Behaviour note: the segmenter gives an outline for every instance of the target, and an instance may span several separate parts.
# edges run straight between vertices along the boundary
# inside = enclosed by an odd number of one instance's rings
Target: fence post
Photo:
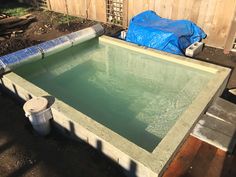
[[[235,7],[235,12],[231,25],[231,27],[228,34],[226,42],[224,49],[224,53],[226,54],[230,54],[229,53],[231,50],[233,46],[234,41],[236,37],[236,9]]]
[[[123,27],[126,28],[128,27],[128,0],[123,0]]]
[[[51,8],[51,1],[49,0],[47,0],[47,7],[49,10],[53,10]]]

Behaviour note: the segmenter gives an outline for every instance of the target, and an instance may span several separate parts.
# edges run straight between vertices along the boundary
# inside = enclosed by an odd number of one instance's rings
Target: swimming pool
[[[99,38],[95,38],[51,55],[32,63],[26,64],[3,76],[1,81],[4,86],[15,92],[24,99],[28,99],[29,95],[36,96],[51,95],[56,98],[55,102],[52,106],[54,121],[59,125],[67,129],[93,146],[98,148],[122,166],[129,171],[132,164],[136,164],[135,172],[137,176],[156,176],[160,175],[197,120],[214,98],[223,91],[229,76],[230,70],[222,67],[186,58],[155,51],[151,49],[147,49],[113,38],[103,36]]]

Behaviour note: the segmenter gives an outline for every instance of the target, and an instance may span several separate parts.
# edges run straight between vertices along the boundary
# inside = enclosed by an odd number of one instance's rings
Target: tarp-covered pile
[[[146,11],[136,16],[131,19],[129,28],[126,37],[126,41],[138,44],[144,46],[164,51],[171,53],[180,55],[184,55],[186,48],[195,42],[199,41],[205,38],[206,34],[197,26],[193,22],[186,20],[172,20],[159,17],[155,12],[151,11]]]

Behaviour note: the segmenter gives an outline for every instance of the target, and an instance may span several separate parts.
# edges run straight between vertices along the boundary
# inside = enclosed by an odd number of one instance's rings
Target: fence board
[[[96,20],[99,19],[99,21],[106,22],[106,0],[100,0],[100,2],[96,4],[95,8],[96,10],[96,16],[95,18]]]
[[[158,15],[165,18],[178,19],[188,19],[194,22],[199,26],[206,32],[208,36],[205,42],[211,46],[220,48],[224,48],[230,29],[230,25],[233,18],[234,13],[236,5],[236,0],[126,0],[123,2],[127,2],[126,8],[127,12],[123,13],[128,17],[123,17],[128,21],[135,15],[143,11],[148,9],[156,11]],[[73,15],[91,19],[97,21],[106,22],[106,0],[47,0],[51,2],[50,3],[51,9],[58,12],[65,13],[68,6],[68,11],[70,15]],[[66,6],[65,2],[67,1],[67,6]],[[123,24],[127,24],[126,22]]]
[[[62,13],[66,13],[66,7],[65,0],[50,0],[51,5],[51,9],[54,11]]]
[[[81,1],[79,0],[67,0],[68,12],[71,16],[72,15],[77,16],[78,14],[83,15],[81,14],[80,13],[80,9],[81,3],[80,5]]]
[[[231,27],[228,34],[227,39],[224,50],[225,55],[226,53],[227,55],[232,48],[233,43],[236,43],[235,38],[236,40],[236,7],[235,9],[235,13],[232,21],[230,27],[231,25]],[[235,45],[234,48],[235,50]]]
[[[150,10],[153,10],[153,6],[155,7],[154,9],[160,17],[175,19],[186,19],[190,20],[194,22],[199,26],[206,32],[208,36],[205,42],[209,45],[214,47],[223,48],[226,42],[226,38],[230,27],[230,23],[232,20],[234,13],[234,9],[236,6],[236,0],[157,0],[154,2],[152,1],[140,0],[136,2],[136,4],[134,0],[129,0],[129,8],[128,13],[129,20],[135,15],[147,9],[148,6]],[[146,4],[149,3],[149,5]]]

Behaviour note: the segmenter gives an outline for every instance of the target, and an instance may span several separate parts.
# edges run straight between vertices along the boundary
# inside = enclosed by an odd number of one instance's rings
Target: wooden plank
[[[198,1],[193,1],[192,8],[191,7],[190,11],[191,16],[190,14],[189,19],[190,20],[194,22],[197,23],[198,18],[199,16],[201,5],[201,4],[203,0],[196,0]]]
[[[47,0],[47,6],[48,10],[52,10],[51,5],[51,0]]]
[[[224,163],[227,153],[226,153],[223,151],[219,149],[218,148],[213,159],[210,163],[209,167],[204,176],[205,177],[221,177],[223,168],[224,168]]]
[[[96,3],[96,16],[95,18],[97,19],[94,19],[102,22],[106,22],[106,0],[101,0],[98,2],[99,1],[95,1]]]
[[[171,18],[171,13],[172,15],[173,11],[172,12],[173,6],[171,5],[175,3],[175,0],[170,0],[166,1],[163,5],[164,9],[165,9],[162,14],[163,16],[163,17],[167,18]]]
[[[138,14],[146,10],[148,10],[149,6],[148,2],[146,1],[148,0],[139,0],[139,1],[138,3],[134,1],[134,2],[131,3],[132,6],[129,6],[129,11],[131,7],[132,8],[131,12],[132,10],[131,18],[137,14]],[[130,0],[132,1],[134,0]]]
[[[190,167],[194,158],[197,154],[202,144],[202,142],[194,137],[190,136],[183,145],[180,149],[179,153],[177,154],[164,174],[163,177],[176,177],[181,176],[186,173],[186,172]]]
[[[198,18],[196,22],[196,24],[198,24],[202,29],[204,26],[206,17],[207,13],[206,14],[209,4],[208,5],[209,1],[202,0],[200,4],[201,8],[199,9],[199,13]]]
[[[84,18],[88,18],[88,16],[86,12],[87,10],[87,1],[85,0],[77,0],[78,2],[79,10],[79,14],[78,12],[79,16],[80,16]]]
[[[55,0],[57,1],[54,0],[49,1],[51,2],[51,6],[52,10],[58,12],[66,14],[66,7],[65,0]]]
[[[135,14],[134,11],[134,6],[133,8],[134,3],[133,0],[128,0],[128,21],[132,19]]]
[[[227,154],[226,159],[225,157],[223,168],[221,172],[221,176],[219,177],[235,177],[236,175],[236,167],[235,169],[236,163],[236,151],[234,151],[234,154],[230,155],[231,154]]]
[[[128,21],[128,0],[123,0],[123,27],[126,28],[127,27],[129,22]]]
[[[231,177],[235,176],[236,169],[234,173],[230,173],[236,164],[235,154],[232,156],[227,155],[225,152],[201,141],[196,138],[189,136],[186,141],[177,154],[174,158],[170,165],[164,173],[163,177],[190,177],[188,176],[195,177],[221,177],[223,173],[223,176]]]
[[[212,0],[208,0],[208,4],[205,14],[206,12],[206,15],[204,19],[204,23],[203,30],[206,32],[207,36],[208,39],[212,37],[212,35],[213,35],[215,34],[211,33],[211,29],[213,25],[212,23],[215,13],[217,2],[218,1]]]
[[[216,46],[223,49],[226,41],[228,31],[230,27],[230,23],[232,18],[233,18],[235,3],[233,5],[231,0],[225,0],[223,1],[217,1],[215,9],[213,18],[209,27],[209,35],[208,39],[212,39],[211,40],[207,42],[212,46]],[[221,10],[224,9],[226,10]]]
[[[77,16],[81,16],[82,14],[81,15],[79,11],[80,5],[80,4],[79,0],[68,0],[67,3],[68,9],[68,13],[71,15]]]
[[[226,54],[230,53],[228,52],[231,51],[234,40],[236,36],[236,9],[235,7],[235,12],[233,20],[232,20],[230,28],[228,34],[226,43],[224,49],[224,53]]]
[[[216,148],[211,146],[211,145],[204,143],[203,143],[200,148],[197,154],[193,160],[191,165],[184,175],[183,176],[199,177],[203,177],[205,175],[211,164],[211,162],[214,158],[217,150]]]
[[[174,4],[173,5],[171,17],[171,19],[175,20],[178,19],[179,9],[180,11],[179,6],[180,0],[176,0]]]
[[[155,5],[155,12],[160,16],[165,17],[165,13],[164,13],[166,10],[166,6],[164,2],[163,4],[163,0],[160,0],[156,2]]]
[[[164,173],[163,177],[220,177],[236,177],[236,151],[231,156],[223,151],[212,146],[208,144],[189,136],[177,154],[174,158],[170,165]]]
[[[99,2],[96,0],[87,0],[87,4],[88,14],[88,18],[94,20],[96,20],[96,7],[100,2],[99,0]]]
[[[155,4],[156,0],[149,0],[148,5],[148,9],[151,10],[155,10]]]

